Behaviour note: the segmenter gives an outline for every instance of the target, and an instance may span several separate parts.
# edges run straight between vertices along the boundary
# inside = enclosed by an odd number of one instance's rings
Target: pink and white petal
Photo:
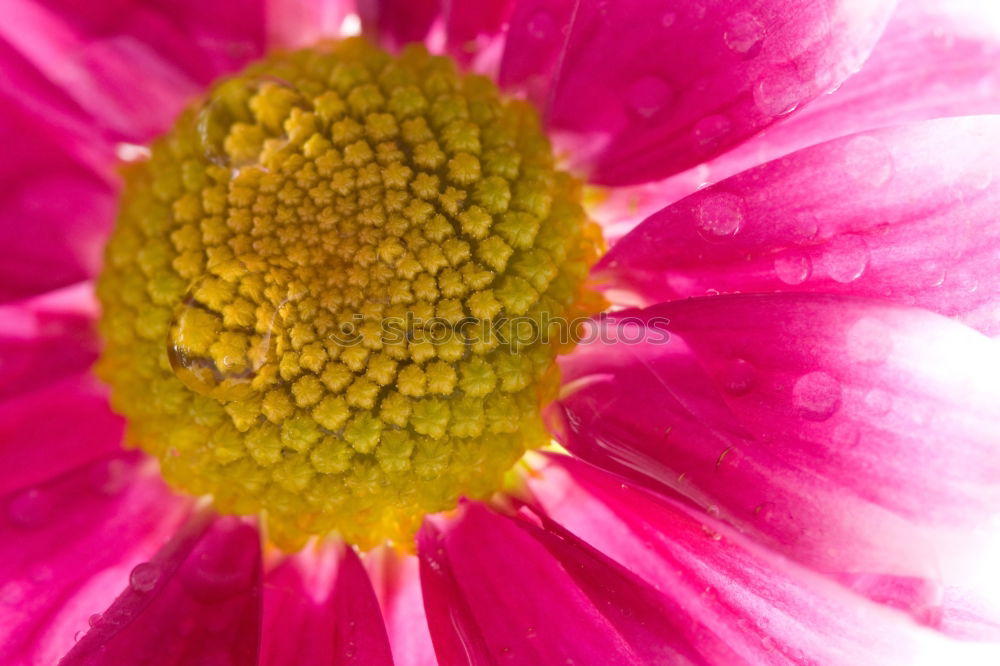
[[[613,186],[652,181],[701,163],[743,141],[802,104],[839,85],[863,63],[883,30],[896,1],[804,0],[790,9],[787,3],[770,0],[729,0],[713,3],[684,3],[670,8],[640,0],[611,3],[582,0],[573,8],[564,50],[558,56],[545,109],[549,129],[568,135],[574,164],[588,173],[590,181]],[[511,41],[507,46],[517,60],[536,58],[532,50],[515,52]],[[558,41],[562,24],[553,19],[553,37]]]
[[[107,398],[107,389],[98,383],[91,373],[85,371],[66,376],[28,392],[21,393],[0,402],[0,494],[43,483],[85,463],[104,457],[121,449],[123,420],[111,411]]]
[[[959,663],[989,664],[998,657],[995,646],[971,645],[948,639],[913,622],[901,613],[879,606],[752,542],[735,530],[676,501],[665,499],[623,483],[622,479],[565,456],[550,456],[545,467],[525,480],[548,530],[570,532],[648,583],[669,601],[678,639],[688,640],[710,664],[900,664],[940,664],[951,658]]]
[[[132,569],[149,558],[167,541],[188,513],[189,503],[171,494],[143,455],[133,453],[113,455],[81,466],[47,482],[5,493],[0,500],[4,512],[0,527],[0,662],[14,666],[53,664],[74,645],[74,640],[98,618],[94,615],[109,605]],[[54,460],[57,454],[50,450],[49,455]]]
[[[94,324],[97,313],[97,305],[91,283],[79,283],[72,286],[22,301],[0,305],[0,402],[12,396],[29,392],[54,381],[86,371],[96,359],[99,343]]]
[[[324,544],[311,551],[307,551],[288,558],[268,573],[264,581],[263,628],[260,665],[283,666],[290,664],[305,666],[368,664],[375,666],[393,663],[382,615],[368,575],[353,549],[342,545]]]
[[[361,19],[364,32],[390,49],[397,49],[406,43],[423,41],[428,35],[434,23],[442,17],[442,0],[356,0],[358,13]]]
[[[820,144],[747,171],[694,194],[654,214],[621,240],[595,268],[598,282],[644,304],[714,292],[792,291],[835,292],[889,299],[924,307],[959,319],[992,337],[1000,334],[1000,224],[995,213],[1000,203],[1000,157],[992,147],[1000,141],[1000,115],[941,119],[869,132]]]
[[[307,47],[313,45],[318,40],[337,36],[346,17],[354,8],[353,3],[346,0],[266,0],[266,15],[267,44],[288,47]]]
[[[707,179],[716,182],[744,170],[789,153],[824,141],[873,128],[949,116],[1000,113],[1000,69],[995,65],[1000,58],[1000,13],[996,5],[975,0],[902,0],[868,61],[834,93],[820,97],[803,110],[742,145],[702,166],[699,173],[685,173],[663,185],[667,191],[689,193]]]
[[[236,3],[171,2],[153,3],[122,2],[79,3],[68,0],[50,0],[40,3],[29,0],[11,0],[5,4],[5,21],[0,27],[0,38],[12,45],[77,104],[110,141],[145,142],[168,127],[177,112],[211,80],[261,54],[265,47],[264,2]]]
[[[1000,599],[1000,582],[991,564],[1000,544],[1000,441],[996,436],[1000,414],[1000,351],[995,342],[953,321],[920,309],[828,294],[757,294],[692,299],[618,314],[603,322],[603,334],[618,333],[619,342],[581,344],[563,362],[565,393],[548,413],[552,430],[567,449],[581,458],[645,484],[679,494],[774,549],[825,573],[908,577],[930,582],[930,589],[979,590],[982,599]],[[640,337],[629,329],[648,327]]]
[[[396,666],[437,666],[438,662],[429,632],[422,594],[418,561],[414,556],[400,554],[388,547],[382,547],[365,554],[364,562],[380,605]]]
[[[655,591],[622,569],[586,548],[566,547],[560,539],[520,520],[498,516],[477,503],[463,506],[459,517],[440,529],[427,521],[418,537],[422,585],[429,624],[439,660],[442,664],[603,664],[705,664],[692,647],[679,638]]]
[[[59,663],[63,666],[116,666],[120,664],[147,664],[151,666],[180,666],[190,664],[229,664],[251,666],[257,664],[261,621],[261,559],[259,534],[255,528],[233,517],[211,518],[202,515],[186,526],[150,560],[133,569],[125,588],[111,606],[93,621],[91,628]]]

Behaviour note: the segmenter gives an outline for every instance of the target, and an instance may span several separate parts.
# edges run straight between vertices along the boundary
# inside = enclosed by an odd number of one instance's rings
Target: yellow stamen
[[[394,58],[358,38],[298,52],[275,54],[216,86],[207,100],[183,113],[172,130],[153,145],[150,160],[127,168],[125,192],[98,289],[104,312],[100,328],[107,342],[98,371],[112,387],[114,407],[128,418],[128,441],[158,457],[167,481],[190,493],[211,495],[221,512],[265,513],[271,537],[284,548],[297,548],[308,536],[335,531],[361,547],[410,541],[424,514],[454,507],[459,497],[485,498],[501,487],[504,474],[526,450],[548,444],[539,411],[559,384],[553,358],[566,346],[524,335],[557,318],[569,318],[595,305],[580,283],[599,252],[601,237],[580,206],[581,184],[555,167],[550,146],[528,104],[503,97],[488,79],[460,74],[452,61],[411,46]]]

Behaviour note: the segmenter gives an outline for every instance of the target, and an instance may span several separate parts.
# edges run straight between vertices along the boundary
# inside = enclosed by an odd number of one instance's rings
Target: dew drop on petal
[[[874,389],[867,393],[864,399],[865,405],[871,414],[878,416],[883,416],[887,414],[891,411],[893,402],[890,394],[880,389]]]
[[[843,160],[844,168],[848,175],[857,182],[864,185],[874,187],[880,187],[886,184],[892,177],[894,170],[893,158],[889,149],[883,141],[873,136],[863,135],[852,139],[845,145]]]
[[[732,52],[750,57],[758,51],[765,34],[765,27],[756,16],[749,12],[742,11],[737,13],[730,17],[724,35],[724,39],[727,46]]]
[[[847,351],[852,360],[859,363],[874,365],[885,362],[891,354],[893,347],[893,332],[891,328],[880,320],[869,317],[863,317],[853,324],[847,333]]]
[[[754,387],[756,380],[756,371],[753,365],[744,359],[734,359],[725,366],[722,375],[722,385],[727,392],[733,395],[740,396],[749,393]]]
[[[42,526],[50,517],[54,508],[52,498],[47,491],[37,488],[28,488],[13,495],[9,501],[7,509],[10,521],[17,526],[29,528]]]
[[[538,40],[544,40],[552,37],[555,31],[555,23],[552,17],[548,12],[542,11],[538,11],[530,17],[526,24],[528,33],[534,38]]]
[[[796,382],[792,391],[793,404],[802,418],[814,421],[823,421],[831,417],[838,409],[841,403],[842,395],[842,389],[840,383],[827,373],[820,371],[815,371],[802,376]]]
[[[730,131],[732,127],[732,123],[727,116],[719,114],[713,114],[703,118],[696,123],[693,130],[695,139],[698,145],[706,149],[711,149],[718,145]]]
[[[782,252],[775,256],[774,263],[775,276],[782,282],[789,285],[797,285],[803,283],[810,277],[812,269],[811,260],[802,250],[790,249]]]
[[[794,111],[802,99],[806,96],[801,79],[790,70],[776,69],[758,81],[753,90],[754,103],[762,113],[768,116],[782,116]]]
[[[644,120],[650,120],[662,114],[669,105],[672,97],[672,89],[660,76],[648,75],[639,78],[632,83],[626,94],[625,103],[632,112]]]
[[[870,251],[866,241],[860,235],[848,234],[833,239],[828,245],[823,255],[823,263],[830,278],[838,282],[846,284],[858,279],[866,270],[870,261]]]
[[[844,421],[836,425],[831,434],[831,443],[839,450],[848,450],[856,446],[860,438],[860,431],[852,422]]]
[[[720,193],[705,197],[698,207],[696,223],[701,236],[711,242],[717,242],[733,236],[737,233],[743,224],[745,215],[743,202],[740,197],[726,193]]]
[[[160,577],[161,572],[159,565],[152,562],[145,562],[136,565],[131,572],[129,578],[129,585],[136,592],[143,593],[151,591],[156,585]]]

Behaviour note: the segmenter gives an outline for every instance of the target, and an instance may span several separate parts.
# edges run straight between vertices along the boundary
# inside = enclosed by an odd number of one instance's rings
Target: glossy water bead
[[[98,372],[112,386],[113,406],[128,419],[127,441],[156,456],[169,483],[192,494],[211,496],[219,511],[264,514],[272,541],[292,549],[311,536],[335,531],[364,548],[387,540],[406,545],[425,514],[454,507],[460,496],[483,498],[500,489],[504,474],[526,450],[549,442],[538,412],[559,383],[554,357],[566,348],[537,336],[508,336],[518,325],[538,328],[594,307],[581,282],[600,249],[601,236],[580,205],[580,183],[558,169],[533,108],[521,101],[505,98],[487,78],[460,73],[453,62],[414,46],[393,57],[358,38],[295,52],[274,54],[215,86],[208,97],[183,113],[170,132],[154,143],[148,160],[128,165],[120,212],[99,285],[105,346]]]

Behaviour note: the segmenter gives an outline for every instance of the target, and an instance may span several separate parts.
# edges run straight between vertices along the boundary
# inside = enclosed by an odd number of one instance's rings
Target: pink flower
[[[1000,13],[975,0],[741,0],[654,2],[643,0],[359,0],[357,9],[335,0],[255,0],[251,2],[6,0],[0,35],[3,146],[0,287],[0,659],[3,664],[718,664],[996,664],[1000,628],[1000,270],[1000,54]],[[562,359],[562,392],[546,413],[549,430],[569,454],[535,454],[521,471],[523,492],[425,519],[414,556],[329,543],[288,557],[264,547],[254,522],[222,515],[166,488],[151,458],[121,448],[122,426],[89,369],[98,353],[93,286],[121,187],[115,166],[136,158],[210,82],[277,46],[302,46],[358,25],[388,48],[419,40],[535,103],[565,163],[605,191],[592,209],[611,245],[590,276],[615,306],[603,321],[641,327],[668,320],[669,341],[583,343]]]

